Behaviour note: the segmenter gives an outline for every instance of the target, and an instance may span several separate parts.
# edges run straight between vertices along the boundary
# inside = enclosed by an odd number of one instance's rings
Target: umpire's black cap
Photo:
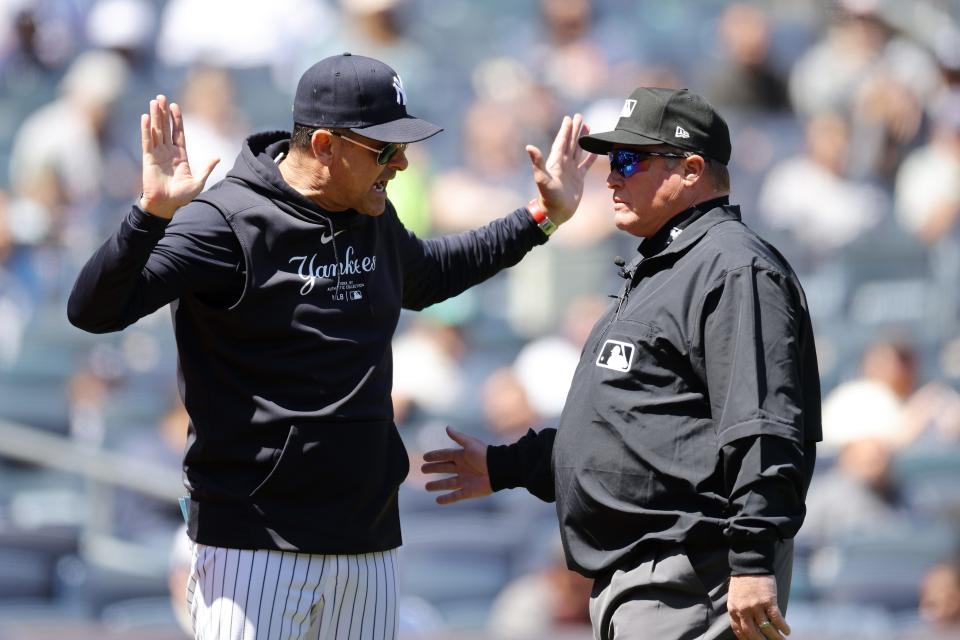
[[[442,131],[441,127],[408,114],[406,108],[406,93],[399,75],[389,66],[378,60],[349,53],[324,58],[308,69],[300,78],[293,105],[293,121],[311,127],[348,129],[366,137],[383,142],[408,143],[424,140]]]
[[[615,130],[582,136],[579,140],[580,146],[587,151],[600,154],[608,153],[615,144],[636,146],[667,145],[700,153],[725,165],[729,162],[731,151],[729,130],[725,121],[704,98],[685,89],[675,89],[648,87],[639,87],[626,99]]]

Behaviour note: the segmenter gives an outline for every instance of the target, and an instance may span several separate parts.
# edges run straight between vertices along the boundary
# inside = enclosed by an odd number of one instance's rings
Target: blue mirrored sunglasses
[[[688,157],[684,154],[664,152],[641,151],[626,149],[619,149],[608,152],[608,156],[611,168],[623,177],[628,178],[640,171],[642,161],[650,157],[683,158]]]

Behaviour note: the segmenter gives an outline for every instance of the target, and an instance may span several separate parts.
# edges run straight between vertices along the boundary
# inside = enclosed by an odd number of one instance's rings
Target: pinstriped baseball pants
[[[192,566],[186,594],[196,640],[392,640],[396,637],[398,622],[397,567],[396,550],[356,555],[318,555],[270,550],[238,550],[194,544]]]

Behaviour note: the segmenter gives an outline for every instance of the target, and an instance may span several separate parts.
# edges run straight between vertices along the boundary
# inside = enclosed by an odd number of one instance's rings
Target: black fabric
[[[555,501],[555,489],[551,461],[556,429],[544,429],[539,432],[530,431],[513,445],[490,446],[487,450],[487,463],[490,476],[492,489],[496,491],[509,488],[524,487],[533,495],[546,502]]]
[[[525,253],[546,239],[525,208],[473,232],[423,241],[404,228],[390,204],[381,216],[324,212],[285,184],[274,161],[287,146],[282,132],[252,136],[226,179],[177,212],[170,225],[136,209],[85,265],[70,297],[68,313],[74,325],[93,332],[116,331],[170,302],[177,341],[181,393],[191,420],[183,470],[191,498],[188,532],[195,541],[215,546],[291,550],[318,553],[366,553],[400,545],[396,489],[407,473],[407,455],[394,425],[390,395],[392,380],[391,342],[401,308],[420,309],[455,295],[520,260]]]
[[[694,220],[664,248],[647,258],[638,255],[626,268],[629,277],[618,297],[595,326],[585,345],[552,447],[555,494],[568,565],[587,576],[599,577],[637,554],[662,544],[723,545],[731,550],[731,565],[743,573],[770,572],[770,541],[792,538],[803,521],[805,491],[812,474],[814,442],[821,440],[819,380],[811,325],[804,293],[791,269],[779,254],[741,223],[738,207],[720,205]],[[516,482],[543,483],[544,464],[535,464],[540,474],[534,479],[529,470],[507,472],[496,464],[512,457],[498,453],[489,469],[494,487]],[[539,461],[547,453],[542,448],[511,459]]]

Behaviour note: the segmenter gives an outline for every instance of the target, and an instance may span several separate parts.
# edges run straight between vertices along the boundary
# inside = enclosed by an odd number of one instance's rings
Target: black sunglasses
[[[676,158],[681,159],[689,156],[687,154],[683,154],[664,152],[642,151],[627,149],[619,149],[608,152],[608,156],[611,168],[623,177],[628,178],[640,171],[641,163],[645,158],[652,157]]]
[[[379,149],[366,145],[339,132],[334,131],[330,131],[331,134],[377,154],[376,163],[382,166],[388,164],[397,153],[404,150],[408,144],[402,143],[388,143],[383,147]]]

